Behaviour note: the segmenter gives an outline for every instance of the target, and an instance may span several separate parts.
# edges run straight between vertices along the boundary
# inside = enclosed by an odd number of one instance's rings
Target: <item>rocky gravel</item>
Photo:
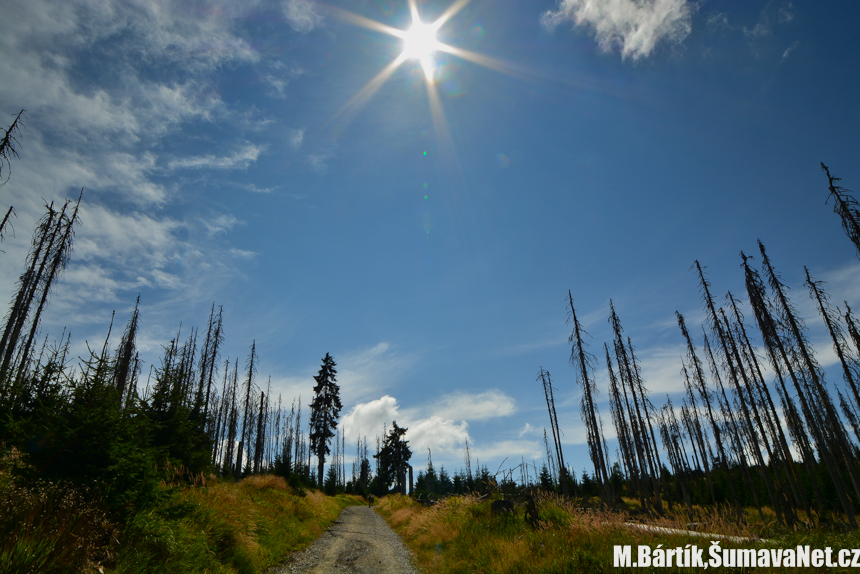
[[[345,574],[419,574],[418,570],[414,567],[409,550],[381,517],[368,507],[360,506],[352,506],[344,509],[334,524],[313,544],[302,552],[297,552],[284,564],[271,574],[326,574],[330,573]]]

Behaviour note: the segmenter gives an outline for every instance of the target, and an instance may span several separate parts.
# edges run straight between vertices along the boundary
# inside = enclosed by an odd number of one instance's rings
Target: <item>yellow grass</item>
[[[316,491],[296,492],[280,477],[269,475],[250,476],[237,483],[207,479],[204,486],[189,486],[166,489],[166,496],[157,506],[137,515],[126,525],[123,548],[116,562],[104,571],[118,573],[173,572],[177,573],[212,572],[251,574],[261,572],[283,562],[293,552],[302,549],[314,541],[336,518],[345,506],[364,503],[357,497],[340,495],[332,498]]]
[[[419,566],[427,573],[528,574],[558,572],[613,572],[613,545],[628,545],[647,545],[654,549],[661,543],[665,549],[689,544],[704,548],[704,557],[707,562],[711,538],[679,533],[648,532],[631,528],[628,523],[641,521],[624,512],[585,508],[582,500],[566,500],[556,495],[546,494],[535,497],[540,521],[535,530],[526,523],[524,509],[518,507],[514,517],[491,516],[489,500],[481,501],[477,496],[451,497],[431,507],[425,507],[400,495],[384,497],[375,508],[401,536],[412,551]],[[769,529],[767,512],[765,524],[761,522],[756,511],[745,524],[738,524],[727,516],[714,516],[695,510],[692,516],[676,506],[674,515],[647,519],[647,524],[685,531],[690,522],[698,522],[697,531],[745,538],[745,541],[722,540],[721,548],[787,548],[807,543],[813,548],[847,548],[860,547],[859,533],[805,532],[786,532],[768,542],[755,541],[761,532]],[[671,572],[690,571],[685,568],[670,567],[659,569]]]

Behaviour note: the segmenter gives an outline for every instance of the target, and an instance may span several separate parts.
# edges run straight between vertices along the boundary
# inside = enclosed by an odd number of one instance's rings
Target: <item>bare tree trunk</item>
[[[820,419],[813,406],[809,404],[803,386],[795,373],[795,361],[789,359],[788,354],[774,322],[767,309],[757,285],[752,285],[754,279],[745,259],[744,263],[748,270],[748,291],[752,291],[750,297],[764,339],[779,353],[795,386],[808,426],[812,431],[818,449],[829,471],[841,503],[853,528],[857,527],[853,504],[846,495],[843,483],[832,453],[825,438],[823,426],[819,424]],[[762,244],[760,243],[764,266],[779,306],[783,320],[793,336],[792,347],[797,347],[807,360],[806,367],[816,367],[802,343],[804,338],[797,323],[793,308],[783,293],[783,286],[770,265]]]
[[[605,502],[610,502],[614,499],[611,487],[608,470],[605,464],[602,429],[598,422],[599,416],[593,397],[598,391],[592,374],[595,362],[595,357],[586,351],[582,338],[583,330],[576,316],[571,294],[569,290],[569,297],[570,319],[573,324],[573,331],[569,338],[569,342],[572,346],[570,361],[576,371],[577,379],[583,392],[581,403],[581,416],[586,424],[587,432],[587,438],[590,456],[594,465],[598,485],[602,488]]]

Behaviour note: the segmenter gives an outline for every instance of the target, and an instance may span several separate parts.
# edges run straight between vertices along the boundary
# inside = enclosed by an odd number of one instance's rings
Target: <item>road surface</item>
[[[274,571],[274,574],[419,574],[412,563],[409,550],[381,517],[368,507],[362,506],[352,506],[344,509],[334,524],[313,544],[303,551],[295,554],[283,565]]]

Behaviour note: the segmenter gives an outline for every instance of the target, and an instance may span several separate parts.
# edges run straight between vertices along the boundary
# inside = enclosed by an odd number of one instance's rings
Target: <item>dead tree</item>
[[[566,472],[561,445],[561,433],[558,422],[554,401],[552,384],[549,372],[544,371],[541,366],[537,379],[542,382],[548,409],[558,464],[558,474],[562,489],[562,493],[566,496],[568,493],[568,489]]]
[[[687,357],[691,367],[692,375],[691,379],[694,386],[705,405],[719,455],[721,466],[727,478],[739,521],[742,517],[742,511],[734,482],[728,466],[728,459],[722,434],[722,430],[717,422],[711,400],[711,394],[706,384],[704,370],[701,362],[697,355],[692,340],[686,327],[683,315],[676,311],[679,326],[685,339],[687,350]],[[698,412],[694,394],[690,388],[689,393],[692,408]],[[712,500],[716,499],[712,488]]]
[[[20,157],[16,146],[21,145],[16,136],[20,136],[20,129],[25,126],[20,119],[23,115],[26,119],[25,110],[21,109],[16,116],[9,128],[4,130],[4,134],[0,141],[0,188],[9,180],[11,168],[11,159]],[[4,180],[3,175],[4,164],[7,172]],[[1,234],[4,226],[0,225],[0,232]]]
[[[611,414],[618,438],[625,472],[628,477],[628,491],[633,495],[639,497],[642,508],[648,509],[647,495],[643,483],[643,477],[638,462],[637,450],[634,443],[634,429],[631,425],[633,421],[625,410],[626,398],[622,401],[622,393],[613,366],[613,362],[609,352],[608,345],[604,343],[606,362],[609,378],[609,387],[610,409]]]
[[[650,425],[649,404],[645,399],[639,372],[632,346],[626,346],[622,336],[623,330],[611,299],[609,321],[613,328],[615,357],[618,368],[618,380],[620,381],[625,400],[626,410],[630,418],[632,439],[635,446],[642,483],[647,501],[646,510],[650,510],[652,500],[656,504],[658,512],[662,513],[662,505],[658,483],[659,477],[659,467],[656,466],[654,454],[656,442],[652,446],[653,430]],[[632,408],[630,398],[632,398]]]
[[[842,179],[831,176],[828,167],[822,162],[821,167],[828,178],[829,184],[830,197],[834,197],[834,212],[840,217],[844,231],[857,250],[858,257],[860,257],[860,205],[850,193],[850,191],[834,184]]]
[[[703,270],[699,262],[694,261],[699,275],[703,301],[706,305],[707,317],[713,334],[719,344],[720,357],[723,359],[726,371],[735,389],[740,387],[738,368],[735,364],[730,349],[729,335],[719,317],[710,290],[710,283],[705,279]],[[761,519],[764,519],[757,491],[750,475],[743,442],[742,430],[737,422],[731,405],[720,377],[718,364],[711,355],[711,362],[718,393],[717,397],[731,430],[730,436],[733,440],[736,452],[739,459],[742,475],[752,494]]]
[[[594,400],[597,390],[593,375],[596,358],[585,350],[585,344],[582,339],[584,331],[576,316],[571,294],[569,290],[569,305],[570,313],[569,322],[573,322],[573,330],[569,338],[569,342],[572,346],[570,361],[576,372],[577,380],[582,390],[581,409],[581,417],[586,424],[588,445],[590,457],[594,465],[594,473],[599,486],[603,490],[605,502],[611,502],[614,498],[610,482],[603,445],[602,421],[599,422],[599,414]]]
[[[247,379],[245,385],[245,399],[243,413],[243,429],[242,440],[239,445],[239,454],[238,459],[240,467],[243,459],[243,450],[247,450],[246,460],[251,464],[250,450],[253,421],[253,412],[251,399],[252,391],[254,384],[253,380],[256,373],[257,358],[255,342],[253,340],[250,354],[246,364],[247,366]]]
[[[664,406],[660,415],[660,434],[667,452],[670,464],[674,474],[677,479],[681,489],[684,502],[689,512],[692,512],[692,507],[687,480],[689,473],[689,468],[681,451],[681,438],[678,432],[677,421],[674,416],[674,410],[671,403],[671,400],[667,394],[667,404]]]
[[[841,503],[852,527],[857,527],[853,503],[846,494],[844,484],[837,465],[837,459],[848,455],[847,451],[844,447],[844,433],[828,395],[823,388],[819,365],[812,354],[794,307],[785,294],[786,287],[773,269],[762,243],[759,242],[763,268],[774,294],[775,304],[780,316],[780,322],[786,330],[786,337],[791,353],[791,360],[783,345],[782,357],[792,378],[802,405],[807,424],[813,432],[819,452],[824,459],[829,471]],[[846,459],[849,473],[856,490],[858,486],[852,462]]]

